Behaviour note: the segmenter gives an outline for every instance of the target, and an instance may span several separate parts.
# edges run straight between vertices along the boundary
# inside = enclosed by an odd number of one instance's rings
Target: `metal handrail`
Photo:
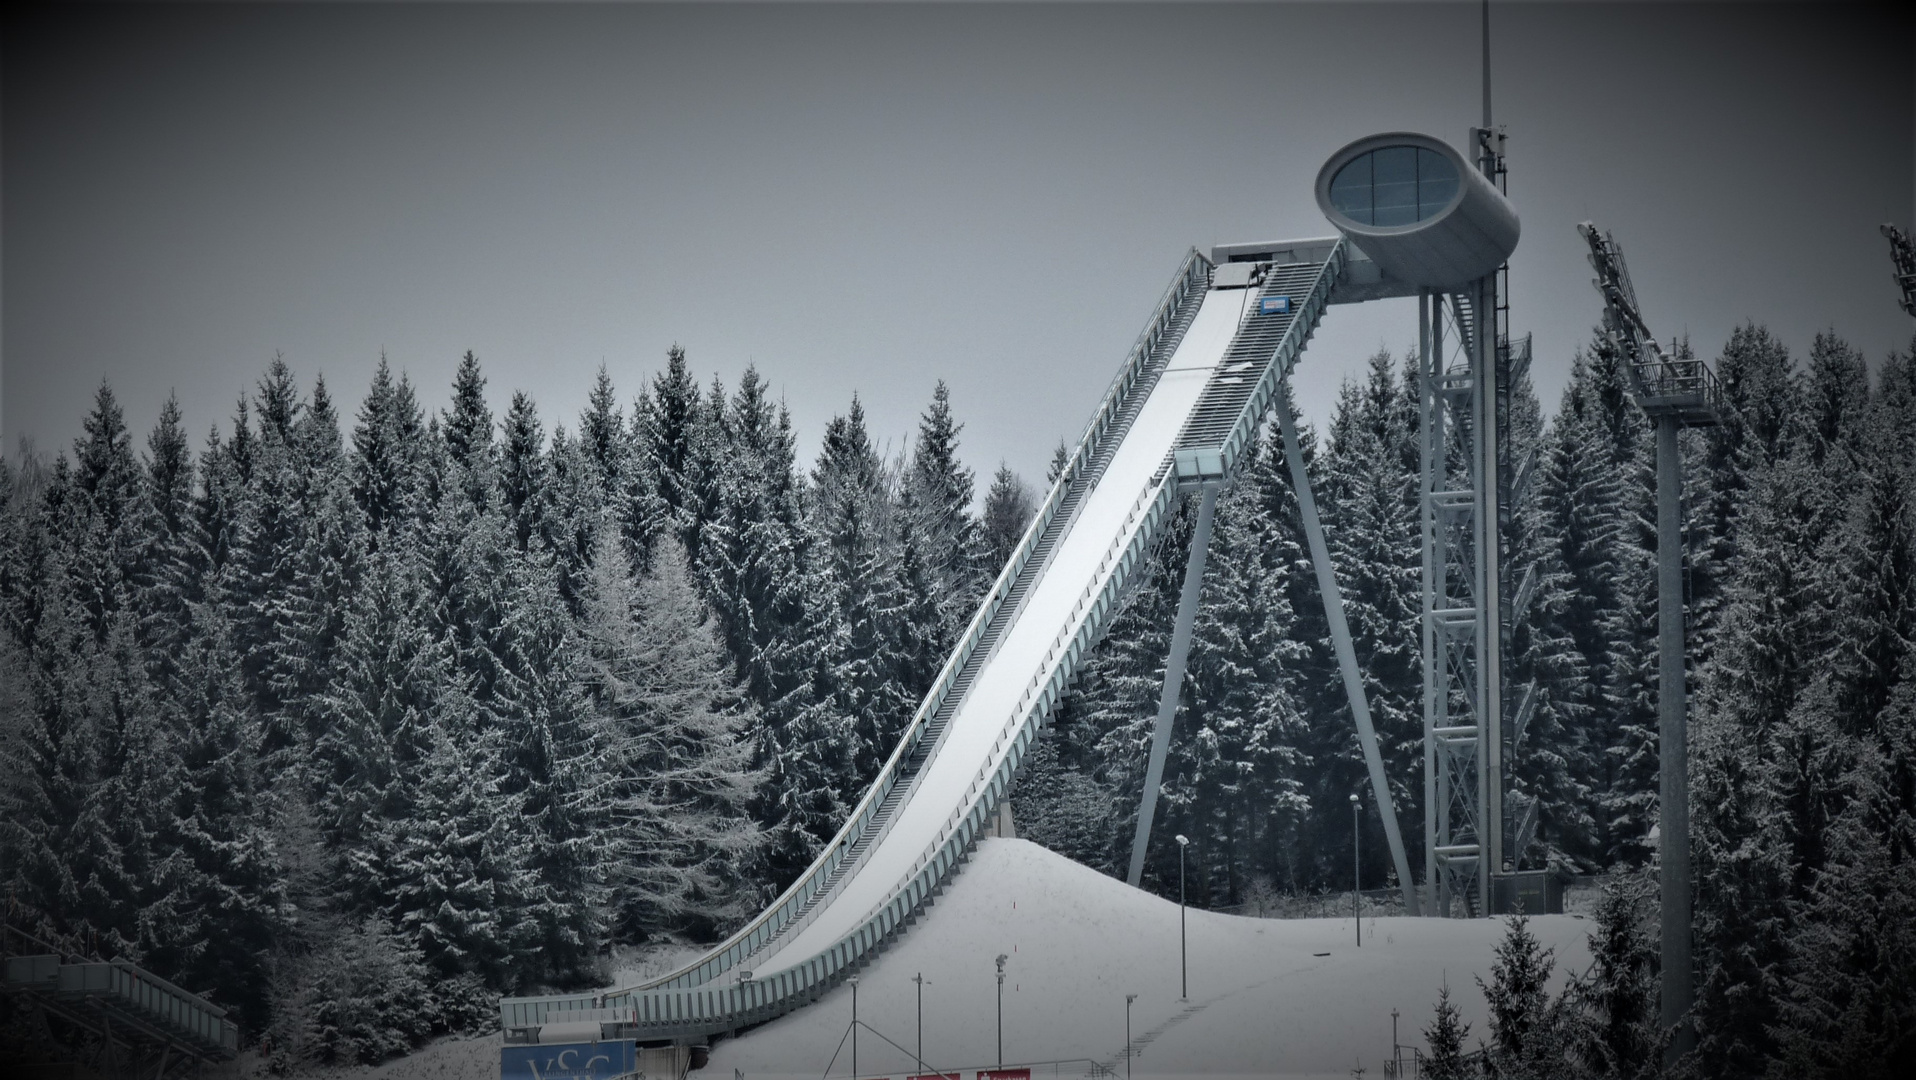
[[[1077,448],[979,608],[873,784],[807,872],[762,913],[697,960],[664,975],[606,993],[501,999],[502,1020],[505,1027],[525,1026],[513,1022],[514,1007],[527,1014],[595,1007],[650,991],[701,985],[731,967],[781,934],[796,909],[818,891],[849,850],[852,837],[869,823],[877,807],[899,778],[900,765],[919,740],[1042,539],[1072,485],[1088,467],[1104,434],[1109,430],[1157,346],[1175,322],[1177,311],[1192,288],[1207,283],[1211,263],[1192,248],[1160,298],[1157,312],[1140,335],[1086,427]]]
[[[1133,535],[1130,529],[1142,510],[1148,516],[1173,485],[1169,470],[1160,470],[1143,487],[1129,509],[1119,533],[1108,546],[1092,574],[1091,579],[1066,617],[1064,624],[1046,647],[1040,669],[1027,684],[994,741],[991,752],[966,797],[971,797],[999,752],[1014,735],[1013,730],[1022,718],[1031,717],[1029,706],[1045,674],[1044,666],[1055,657],[1063,662],[1061,647],[1074,626],[1083,629],[1079,617],[1085,614],[1092,598],[1092,590]],[[868,919],[888,903],[935,854],[946,841],[964,809],[955,808],[938,834],[886,895],[866,912],[864,918]],[[1147,500],[1155,493],[1160,497],[1147,506]],[[1040,725],[1044,715],[1041,711],[1035,718]]]
[[[1697,397],[1713,409],[1721,405],[1722,393],[1720,380],[1704,361],[1697,359],[1661,359],[1635,364],[1635,370],[1642,393],[1650,397]]]
[[[1274,399],[1277,387],[1303,349],[1329,303],[1331,293],[1348,260],[1348,242],[1340,235],[1333,244],[1296,313],[1273,349],[1271,359],[1264,365],[1255,388],[1244,404],[1221,448],[1222,467],[1227,477],[1233,468],[1237,457],[1256,435],[1259,424]]]
[[[1002,731],[992,753],[1003,751],[994,770],[981,769],[968,790],[969,813],[961,806],[941,832],[944,840],[862,924],[813,958],[765,977],[718,991],[716,999],[671,1002],[672,1008],[642,1008],[640,1027],[671,1027],[692,1019],[741,1025],[767,1018],[791,997],[806,994],[846,970],[884,942],[958,860],[995,810],[1035,733],[1036,723],[1062,697],[1071,672],[1065,669],[1079,658],[1096,628],[1084,615],[1094,608],[1107,615],[1113,608],[1130,572],[1140,568],[1142,552],[1167,516],[1175,494],[1175,481],[1167,459],[1144,492],[1152,496],[1140,522],[1137,509],[1146,499],[1135,501],[1124,556],[1113,566],[1109,550],[1099,566],[1112,571],[1093,597],[1088,588],[1067,618],[1068,628],[1075,620],[1076,630],[1069,645],[1061,650],[1055,637],[1045,663],[1055,660],[1034,699],[1032,687],[1021,700],[1025,721],[1014,735]],[[677,1011],[686,1005],[698,1016],[681,1016]]]

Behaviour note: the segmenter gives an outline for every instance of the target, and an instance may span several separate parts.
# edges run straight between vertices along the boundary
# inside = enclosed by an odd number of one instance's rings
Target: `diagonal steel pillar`
[[[1192,539],[1164,680],[1126,882],[1135,887],[1140,882],[1175,715],[1177,709],[1201,591],[1218,490],[1216,486],[1206,486],[1202,493],[1198,518]]]
[[[1420,914],[1418,900],[1381,756],[1336,578],[1298,439],[1286,379],[1277,409],[1285,451],[1339,668],[1358,733],[1374,797],[1380,815],[1408,914]]]

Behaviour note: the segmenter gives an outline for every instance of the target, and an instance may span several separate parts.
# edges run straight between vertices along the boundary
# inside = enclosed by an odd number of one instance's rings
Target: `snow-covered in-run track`
[[[652,1040],[707,1036],[762,1023],[817,999],[874,956],[919,917],[981,835],[1037,731],[1057,704],[1160,537],[1180,491],[1227,478],[1318,321],[1343,265],[1343,246],[1327,240],[1305,262],[1221,269],[1194,251],[1188,256],[1100,405],[1070,461],[871,788],[807,873],[750,924],[685,968],[644,984],[600,994],[505,999],[501,1014],[508,1041],[542,1041],[541,1030]]]

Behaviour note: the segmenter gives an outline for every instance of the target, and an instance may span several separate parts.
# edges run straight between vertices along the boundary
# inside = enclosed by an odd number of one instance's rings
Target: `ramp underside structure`
[[[505,999],[501,1019],[510,1043],[622,1037],[658,1041],[700,1038],[764,1022],[816,999],[856,970],[920,914],[984,831],[1037,733],[1052,713],[1161,537],[1181,491],[1220,483],[1232,474],[1348,268],[1348,247],[1339,239],[1269,250],[1266,261],[1214,263],[1195,251],[1187,255],[1055,485],[871,787],[808,872],[760,916],[697,961],[665,977],[608,993]]]

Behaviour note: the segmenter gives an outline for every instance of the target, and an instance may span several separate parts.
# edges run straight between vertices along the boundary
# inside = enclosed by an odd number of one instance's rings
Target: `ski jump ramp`
[[[1283,389],[1283,383],[1332,300],[1365,300],[1401,292],[1341,238],[1238,246],[1186,257],[1102,401],[1066,467],[870,788],[805,875],[755,919],[695,962],[666,976],[611,992],[503,999],[500,1013],[508,1045],[611,1039],[689,1043],[768,1021],[815,1000],[850,975],[919,917],[990,823],[1022,760],[1161,538],[1180,493],[1225,484]]]

